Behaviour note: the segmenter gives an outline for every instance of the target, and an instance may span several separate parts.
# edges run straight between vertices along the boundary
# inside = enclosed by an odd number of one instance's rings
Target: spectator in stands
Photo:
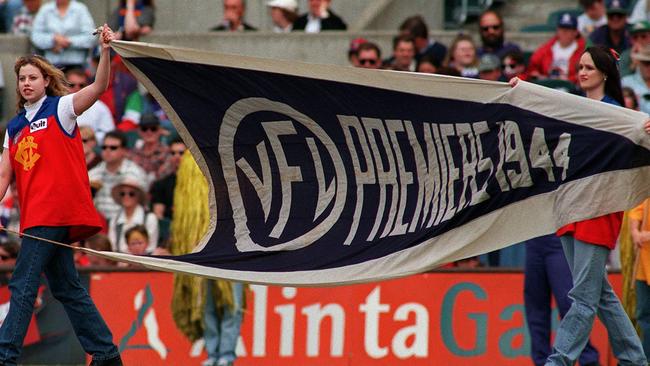
[[[475,44],[471,36],[464,34],[459,34],[453,41],[450,47],[444,65],[451,67],[456,68],[463,77],[475,78],[478,77],[478,59]]]
[[[167,249],[158,246],[152,251],[148,251],[149,235],[147,228],[143,225],[137,225],[133,227],[126,231],[125,236],[127,246],[129,254],[140,255],[171,255]]]
[[[486,53],[491,53],[497,55],[501,60],[505,55],[507,53],[513,51],[520,51],[519,46],[514,43],[505,41],[505,27],[503,19],[499,13],[493,10],[487,10],[479,16],[479,29],[482,45],[477,52],[479,57],[480,56]]]
[[[23,0],[23,4],[18,13],[14,15],[12,23],[11,32],[15,35],[22,35],[31,36],[32,30],[34,19],[41,5],[41,0]]]
[[[348,50],[348,60],[351,65],[355,67],[359,67],[358,60],[358,50],[359,46],[368,41],[364,38],[358,37],[360,38],[356,38],[351,41]]]
[[[481,56],[479,63],[478,70],[480,79],[484,80],[497,81],[502,80],[501,63],[499,59],[496,55],[487,53]]]
[[[399,35],[393,38],[393,56],[384,63],[384,68],[400,71],[415,71],[416,64],[415,59],[415,44],[413,40],[410,36],[403,35]]]
[[[148,177],[149,182],[159,179],[170,173],[170,166],[166,164],[169,157],[169,147],[161,142],[161,138],[163,131],[157,116],[152,113],[148,113],[142,116],[138,129],[138,134],[140,139],[130,153],[128,158],[143,168]]]
[[[296,0],[268,0],[266,5],[270,8],[270,13],[273,23],[273,31],[276,33],[287,33],[293,31],[293,24],[298,17],[297,13],[298,5]]]
[[[639,105],[637,96],[633,89],[632,89],[628,87],[623,87],[622,89],[624,101],[624,107],[634,110],[638,111],[639,109]]]
[[[447,51],[447,47],[429,37],[429,30],[427,25],[422,16],[417,15],[409,17],[400,25],[399,30],[400,34],[410,36],[414,40],[416,51],[415,60],[419,61],[421,57],[427,56],[433,59],[435,65],[441,65],[445,58]]]
[[[623,87],[629,87],[634,91],[638,98],[640,111],[647,113],[650,113],[650,46],[643,47],[637,52],[631,55],[632,59],[638,64],[637,71],[633,74],[626,76],[622,79],[622,83]]]
[[[129,229],[137,225],[144,225],[149,235],[149,239],[146,250],[150,253],[157,247],[159,235],[158,220],[154,214],[146,211],[146,186],[143,181],[132,175],[125,175],[120,182],[113,187],[112,191],[112,197],[119,206],[119,212],[110,220],[108,230],[108,236],[113,246],[113,250],[119,252],[128,253],[128,249],[126,245],[125,234]]]
[[[505,55],[502,61],[502,66],[504,78],[505,80],[509,80],[515,77],[518,77],[523,80],[526,80],[525,69],[526,71],[526,66],[523,53],[519,51],[512,51]]]
[[[586,38],[596,29],[606,24],[607,22],[606,10],[604,0],[579,0],[579,2],[584,11],[577,19],[578,23],[578,31]]]
[[[128,153],[126,146],[126,137],[121,131],[111,131],[105,135],[102,147],[101,157],[103,161],[88,173],[91,184],[100,186],[95,196],[94,201],[95,205],[100,213],[108,220],[116,216],[120,209],[119,205],[113,198],[111,193],[114,186],[126,176],[136,177],[140,182],[146,182],[146,174],[142,168],[132,161],[126,158]]]
[[[559,238],[553,234],[550,234],[525,241],[525,259],[524,296],[526,319],[531,340],[531,350],[530,355],[534,365],[539,366],[545,365],[547,359],[551,352],[551,336],[553,319],[551,298],[553,297],[561,318],[565,316],[571,305],[571,300],[567,294],[572,286],[572,276]],[[599,365],[599,353],[589,341],[580,354],[579,361],[580,365]]]
[[[94,250],[98,251],[102,251],[111,252],[112,250],[111,243],[107,236],[103,234],[97,234],[89,238],[84,241],[84,247]],[[113,261],[106,258],[94,255],[88,255],[87,257],[90,266],[115,266],[116,262]]]
[[[585,48],[585,40],[580,35],[577,29],[577,20],[571,13],[563,13],[558,20],[555,36],[535,51],[530,60],[527,72],[527,79],[545,79],[549,78],[567,80],[577,84],[577,68],[578,62]]]
[[[101,100],[97,100],[94,104],[89,107],[86,111],[77,117],[77,124],[80,126],[86,126],[91,127],[94,132],[98,143],[101,144],[106,133],[115,129],[115,126],[111,112],[107,106]],[[69,85],[69,92],[73,93],[78,91],[82,88],[89,84],[88,76],[82,68],[71,68],[66,71],[65,75]]]
[[[420,58],[417,63],[416,70],[417,72],[424,73],[436,73],[441,65],[436,63],[437,61],[428,55],[425,55]]]
[[[94,132],[91,127],[87,126],[80,126],[79,131],[82,141],[83,148],[86,162],[86,166],[88,170],[93,168],[98,165],[102,161],[100,156],[96,153],[95,149],[97,145],[97,141]]]
[[[638,66],[636,62],[632,61],[631,54],[637,52],[645,46],[650,45],[650,22],[644,20],[634,24],[630,30],[632,46],[622,53],[619,62],[619,66],[622,78],[635,72]]]
[[[357,51],[357,60],[358,64],[357,67],[372,69],[377,69],[381,68],[382,64],[381,55],[381,51],[378,45],[372,42],[367,42],[360,45]]]
[[[0,265],[7,265],[11,266],[15,265],[19,250],[20,250],[20,246],[17,242],[13,241],[8,241],[0,243]]]
[[[627,17],[628,13],[627,4],[627,0],[607,0],[607,24],[600,27],[593,31],[589,38],[592,44],[597,45],[601,45],[615,50],[620,54],[632,45],[629,32],[627,28]]]
[[[112,28],[117,30],[116,35],[119,39],[137,41],[142,36],[149,34],[153,29],[155,22],[155,10],[153,0],[120,0],[119,5],[113,12],[107,24]]]
[[[23,5],[23,0],[0,0],[0,32],[6,33],[11,31],[14,17],[19,13],[21,8]]]
[[[32,43],[39,49],[43,50],[46,59],[58,67],[64,69],[75,67],[84,68],[88,52],[96,43],[93,34],[95,27],[93,19],[86,5],[75,0],[56,0],[42,5],[35,17],[31,37]]]
[[[211,31],[226,31],[230,32],[249,31],[254,31],[258,30],[244,21],[246,8],[245,0],[223,0],[223,21],[219,25],[212,28]]]
[[[293,26],[294,31],[303,31],[307,33],[318,33],[322,31],[347,30],[347,25],[341,18],[330,9],[330,0],[308,0],[309,4],[309,11],[297,18]]]
[[[179,138],[177,138],[171,142],[169,148],[169,157],[167,161],[170,166],[170,173],[152,184],[151,190],[152,212],[160,219],[166,219],[171,220],[173,211],[173,203],[174,191],[176,184],[176,173],[180,164],[181,159],[186,149],[186,144]]]

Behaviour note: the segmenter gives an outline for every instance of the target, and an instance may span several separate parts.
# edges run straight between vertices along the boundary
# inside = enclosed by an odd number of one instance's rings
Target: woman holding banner
[[[20,57],[15,64],[17,100],[20,111],[8,124],[0,166],[0,197],[4,196],[11,181],[15,177],[21,213],[21,231],[24,235],[21,247],[9,286],[11,294],[9,311],[0,329],[0,365],[15,365],[19,356],[31,317],[42,273],[46,275],[52,293],[63,305],[82,347],[93,359],[91,365],[115,366],[122,365],[119,351],[112,339],[112,334],[80,280],[74,265],[72,250],[48,241],[70,243],[87,238],[100,231],[103,223],[92,202],[84,155],[76,117],[88,109],[108,86],[110,62],[110,43],[115,36],[109,27],[99,28],[102,51],[95,82],[75,93],[67,95],[66,81],[62,72],[40,56]]]
[[[573,301],[569,310],[563,318],[557,331],[552,354],[547,358],[546,366],[565,365],[573,365],[588,342],[596,315],[597,314],[607,329],[613,351],[620,365],[630,365],[647,366],[647,361],[638,335],[607,278],[606,262],[610,251],[615,247],[621,226],[623,213],[618,212],[569,224],[559,229],[557,233],[562,243],[563,249],[573,276],[573,286],[569,292],[569,296]],[[615,51],[599,46],[587,48],[580,58],[578,69],[578,81],[587,98],[619,106],[624,104],[619,72],[617,66],[618,56]],[[509,81],[512,86],[517,84],[516,78]],[[646,123],[646,131],[650,131],[650,123]]]

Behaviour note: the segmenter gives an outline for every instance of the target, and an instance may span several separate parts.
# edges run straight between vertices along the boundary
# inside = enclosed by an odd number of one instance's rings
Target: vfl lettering
[[[31,170],[40,157],[40,155],[36,151],[38,148],[38,144],[34,143],[34,136],[27,136],[19,142],[17,150],[15,156],[15,160],[22,165],[24,170],[27,171]]]
[[[30,133],[44,129],[48,128],[47,127],[47,119],[43,118],[36,121],[31,122],[30,125]]]
[[[240,252],[295,250],[308,246],[324,236],[337,224],[337,230],[343,230],[344,246],[358,242],[373,242],[382,238],[399,236],[438,226],[450,220],[460,212],[489,200],[494,194],[532,186],[537,182],[563,183],[569,170],[571,134],[564,133],[549,142],[543,128],[523,129],[514,121],[482,121],[457,123],[429,122],[347,115],[336,115],[340,125],[328,128],[340,128],[339,140],[336,145],[325,130],[313,120],[288,105],[263,98],[245,98],[234,103],[225,113],[219,136],[219,151],[235,228],[236,247]],[[260,125],[261,140],[245,156],[235,159],[234,137],[246,117],[257,112],[272,112],[287,117],[276,120],[251,120]],[[252,227],[251,211],[260,209],[264,219],[269,239],[282,239],[280,243],[271,245],[254,242],[249,233],[261,231]],[[260,204],[256,208],[246,207],[242,196],[241,175],[251,185]],[[306,217],[317,225],[284,240],[293,217],[304,222]],[[304,145],[306,164],[301,160],[287,159],[288,149],[297,143]],[[291,212],[306,199],[313,200],[317,193],[312,212]],[[348,180],[344,163],[348,163],[353,179]],[[340,220],[344,207],[348,207],[347,220]]]
[[[339,153],[330,137],[315,121],[285,104],[262,98],[245,98],[234,103],[225,113],[219,134],[219,152],[235,226],[236,247],[240,252],[296,250],[310,245],[327,233],[339,219],[345,205],[348,184],[345,170]],[[241,191],[236,167],[239,167],[252,184],[262,205],[266,222],[271,217],[272,179],[279,178],[281,185],[281,205],[277,221],[269,236],[275,238],[280,238],[284,232],[288,219],[291,215],[294,186],[302,182],[301,167],[288,165],[280,137],[297,134],[295,124],[299,124],[309,130],[313,137],[305,138],[305,146],[314,160],[313,164],[317,177],[323,179],[318,184],[318,204],[313,213],[314,220],[322,216],[326,206],[333,206],[328,215],[308,232],[282,243],[267,247],[253,241],[250,235],[249,222]],[[244,157],[235,161],[234,138],[240,124],[247,115],[262,111],[274,112],[287,116],[289,120],[261,122],[270,146],[269,150],[263,142],[257,145],[257,151],[262,171],[261,180]],[[323,165],[322,158],[316,147],[316,141],[323,146],[334,169],[334,176],[329,184],[324,182]],[[271,169],[271,160],[268,155],[270,149],[274,155],[277,169]],[[276,176],[270,173],[277,170]]]

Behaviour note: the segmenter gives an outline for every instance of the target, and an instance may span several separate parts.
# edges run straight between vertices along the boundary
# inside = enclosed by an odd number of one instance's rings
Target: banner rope
[[[24,233],[22,233],[4,227],[0,227],[0,230],[20,236],[28,237],[29,238],[46,242],[53,244],[70,248],[75,249],[79,249],[79,247],[76,247],[72,245],[52,240]]]

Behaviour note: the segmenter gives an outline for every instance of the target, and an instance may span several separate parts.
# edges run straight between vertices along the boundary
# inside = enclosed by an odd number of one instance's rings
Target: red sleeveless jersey
[[[39,226],[70,226],[69,237],[71,242],[84,239],[100,231],[102,227],[102,220],[93,204],[81,139],[77,127],[69,135],[62,127],[57,116],[58,97],[47,97],[31,122],[27,121],[24,111],[9,122],[9,151],[14,175],[16,180],[20,210],[20,220],[21,232],[29,228]]]

